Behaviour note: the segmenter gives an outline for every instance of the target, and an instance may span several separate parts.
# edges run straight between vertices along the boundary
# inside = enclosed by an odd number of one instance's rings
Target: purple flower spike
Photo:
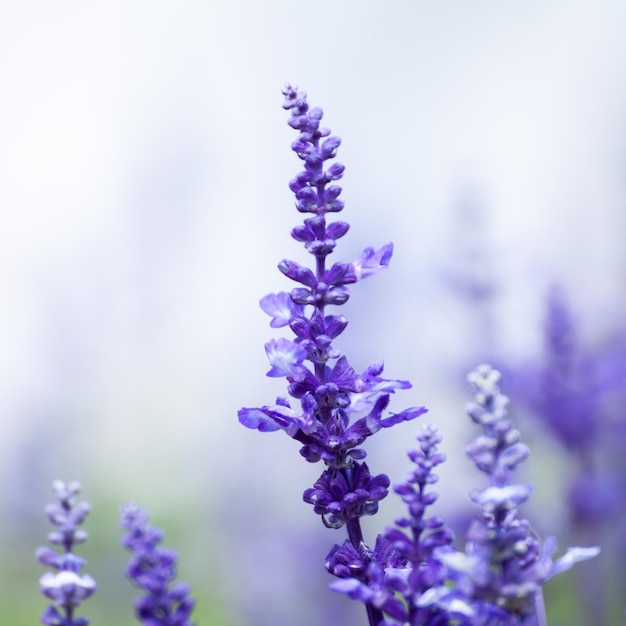
[[[472,493],[470,497],[482,509],[468,530],[466,553],[446,552],[437,555],[447,568],[458,589],[462,589],[479,620],[492,619],[494,624],[509,624],[512,615],[517,616],[516,624],[530,622],[544,625],[541,585],[553,576],[578,562],[594,557],[599,553],[599,548],[570,548],[562,558],[553,563],[552,556],[556,549],[556,541],[550,537],[542,543],[528,521],[521,516],[518,509],[531,496],[532,486],[513,482],[513,471],[528,457],[528,448],[520,442],[520,434],[507,417],[508,398],[501,393],[498,384],[501,373],[487,365],[481,365],[468,376],[475,400],[467,406],[468,416],[483,428],[483,432],[466,446],[466,452],[479,470],[488,476],[490,484],[487,488]]]
[[[411,388],[408,381],[382,378],[382,364],[371,365],[360,375],[349,365],[347,358],[334,348],[333,340],[346,329],[347,320],[342,316],[328,314],[327,306],[344,304],[349,297],[348,286],[387,267],[393,251],[392,243],[377,249],[367,248],[355,263],[336,262],[327,268],[327,258],[335,249],[336,241],[348,232],[350,226],[344,221],[327,222],[327,214],[341,210],[344,204],[337,199],[341,191],[335,182],[343,176],[344,165],[327,163],[335,157],[341,141],[320,125],[323,116],[322,109],[310,107],[305,94],[288,84],[283,91],[285,109],[291,112],[290,126],[300,132],[291,147],[304,163],[304,169],[290,183],[299,211],[312,214],[292,230],[292,237],[301,242],[315,258],[314,268],[308,268],[294,261],[282,260],[278,267],[282,274],[299,285],[289,292],[270,294],[261,299],[261,307],[272,319],[270,325],[275,328],[290,327],[295,339],[280,338],[267,341],[265,348],[271,366],[267,376],[287,378],[289,395],[301,402],[300,412],[286,403],[258,408],[244,408],[239,411],[239,420],[244,426],[264,432],[282,430],[302,444],[301,454],[311,462],[322,460],[331,468],[340,471],[351,471],[355,462],[365,456],[365,452],[357,447],[367,438],[380,430],[417,417],[427,410],[422,407],[413,407],[397,413],[384,414],[390,394],[396,390]]]
[[[63,552],[59,553],[47,547],[40,547],[36,552],[36,557],[39,562],[57,571],[48,572],[40,578],[41,593],[54,602],[42,614],[40,620],[45,626],[85,626],[90,623],[88,618],[74,616],[75,609],[94,593],[97,587],[95,580],[87,574],[79,574],[86,561],[72,553],[75,544],[84,542],[87,538],[87,533],[77,527],[84,521],[90,510],[89,504],[78,500],[81,485],[75,481],[71,482],[55,481],[53,487],[58,502],[47,507],[46,511],[49,521],[60,529],[49,533],[48,538],[52,544],[62,546]]]
[[[416,418],[427,410],[422,407],[412,407],[396,413],[386,411],[391,393],[412,387],[408,381],[382,378],[383,364],[375,364],[358,373],[332,343],[346,329],[347,321],[343,316],[329,313],[328,307],[343,305],[350,297],[349,286],[388,267],[393,251],[392,243],[378,249],[367,248],[354,263],[328,261],[339,240],[349,232],[349,224],[343,221],[330,221],[328,216],[343,210],[342,189],[337,183],[343,176],[345,166],[333,162],[342,141],[321,125],[322,109],[309,106],[305,93],[288,84],[284,89],[284,108],[290,112],[289,125],[299,133],[291,147],[303,164],[303,169],[289,183],[298,211],[307,215],[302,223],[292,228],[291,235],[315,258],[310,268],[285,258],[277,265],[283,276],[297,284],[288,292],[268,295],[261,299],[261,307],[272,319],[270,325],[275,328],[289,327],[295,337],[269,340],[265,347],[271,367],[268,377],[286,377],[289,395],[300,403],[300,407],[292,406],[284,399],[259,408],[241,408],[237,415],[244,426],[266,432],[282,430],[301,444],[300,453],[310,463],[323,461],[326,467],[318,481],[304,492],[304,500],[311,505],[327,527],[346,527],[350,546],[358,553],[364,568],[373,567],[371,574],[380,583],[385,577],[361,552],[368,550],[363,541],[360,518],[377,513],[379,501],[386,497],[389,480],[385,474],[371,476],[365,462],[366,452],[361,446],[365,440],[379,431]],[[357,585],[350,592],[359,595],[366,605],[370,625],[380,626],[384,610],[398,611],[399,602],[367,591]]]
[[[177,555],[174,551],[158,546],[163,537],[162,531],[150,525],[148,514],[136,504],[128,503],[121,509],[120,524],[126,531],[121,540],[122,544],[133,553],[126,570],[126,574],[131,581],[146,593],[135,600],[135,613],[138,620],[146,626],[194,626],[190,618],[195,602],[190,595],[190,587],[184,583],[172,584],[176,576]]]
[[[437,451],[441,438],[436,429],[428,425],[423,427],[418,437],[419,448],[408,453],[415,466],[408,476],[405,483],[395,486],[394,490],[407,505],[408,515],[396,520],[396,526],[387,528],[378,538],[375,550],[371,553],[364,545],[357,550],[349,545],[335,546],[327,558],[327,569],[342,580],[331,583],[330,589],[362,602],[374,604],[384,613],[386,626],[397,626],[431,624],[445,626],[451,623],[468,624],[464,620],[457,622],[453,621],[472,611],[464,600],[447,598],[445,604],[437,595],[437,600],[424,601],[424,596],[433,589],[443,587],[446,581],[446,569],[436,555],[439,550],[450,551],[453,538],[452,532],[446,528],[441,518],[427,515],[428,508],[437,500],[437,494],[428,489],[439,480],[433,470],[445,460],[445,455]]]
[[[472,420],[483,427],[485,432],[466,445],[466,452],[476,465],[479,470],[489,475],[492,486],[503,486],[508,484],[510,476],[519,464],[527,458],[529,451],[525,444],[520,443],[520,433],[507,418],[508,397],[500,393],[498,385],[501,373],[487,365],[481,365],[467,376],[474,392],[474,402],[468,405],[467,411]]]

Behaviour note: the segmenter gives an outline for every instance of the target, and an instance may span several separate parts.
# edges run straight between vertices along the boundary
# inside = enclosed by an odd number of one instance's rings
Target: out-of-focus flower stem
[[[536,626],[548,626],[542,589],[541,590],[541,586],[537,591],[535,595],[535,606]]]
[[[359,550],[363,543],[363,535],[359,518],[352,518],[346,522],[346,528],[350,541],[356,550]],[[366,608],[369,624],[369,626],[378,626],[384,618],[382,611],[370,603],[366,603]]]
[[[383,619],[383,614],[381,610],[375,607],[371,604],[366,604],[367,615],[369,622],[369,626],[378,626]]]

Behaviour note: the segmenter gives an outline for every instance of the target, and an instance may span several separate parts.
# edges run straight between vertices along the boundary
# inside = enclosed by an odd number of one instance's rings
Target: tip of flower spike
[[[298,100],[306,100],[306,93],[298,90],[297,86],[286,83],[282,90],[282,94],[284,95],[285,99],[283,103],[283,108],[287,110],[295,106]]]
[[[60,500],[63,501],[71,502],[76,499],[80,492],[81,488],[81,483],[75,480],[67,482],[58,479],[52,482],[52,487],[56,497]]]
[[[142,524],[146,524],[149,520],[148,514],[135,502],[130,501],[123,504],[120,509],[120,525],[125,528]]]
[[[490,365],[488,364],[480,364],[473,371],[468,374],[467,378],[468,382],[478,390],[484,393],[494,393],[497,389],[497,384],[501,377],[501,373]]]

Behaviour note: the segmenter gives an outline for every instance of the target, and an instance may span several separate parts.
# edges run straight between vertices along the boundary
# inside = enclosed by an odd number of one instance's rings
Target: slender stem
[[[381,610],[374,606],[370,604],[365,604],[369,623],[369,626],[378,626],[383,619],[383,614]]]
[[[363,536],[359,518],[352,518],[347,520],[346,527],[348,533],[348,537],[350,541],[356,550],[359,551],[363,543]]]
[[[547,626],[548,623],[546,614],[545,607],[542,590],[540,587],[535,594],[535,601],[534,599],[535,608],[536,626]]]
[[[348,519],[346,524],[349,540],[358,551],[363,543],[363,535],[359,518]],[[367,603],[366,608],[369,626],[377,626],[383,621],[384,616],[381,610],[371,604]],[[326,256],[316,256],[316,276],[319,281],[323,280],[325,273],[325,266]],[[316,374],[320,379],[324,381],[325,363],[315,363]],[[316,307],[323,317],[324,312],[324,302],[316,303]],[[318,185],[318,198],[321,202],[323,198],[323,185]],[[350,483],[350,476],[347,477]]]
[[[358,551],[363,543],[363,535],[359,518],[352,518],[347,521],[346,526],[349,540]],[[369,626],[378,626],[384,618],[382,611],[378,608],[369,603],[365,603]]]

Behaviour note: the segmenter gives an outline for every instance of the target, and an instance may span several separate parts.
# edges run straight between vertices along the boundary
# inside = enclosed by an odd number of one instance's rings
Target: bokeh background
[[[117,517],[121,502],[132,499],[147,507],[181,557],[180,576],[190,582],[198,602],[196,620],[204,626],[360,624],[365,619],[359,606],[326,590],[325,554],[344,535],[324,528],[300,497],[321,470],[302,461],[296,444],[280,433],[261,435],[237,424],[237,408],[273,402],[283,383],[265,377],[264,341],[275,335],[257,301],[268,292],[289,288],[275,266],[283,257],[308,260],[288,231],[300,220],[286,183],[299,170],[280,90],[286,81],[298,84],[326,113],[326,122],[343,140],[338,159],[346,165],[344,218],[353,225],[336,256],[350,262],[366,245],[396,244],[391,270],[356,286],[344,312],[351,324],[340,346],[358,370],[383,358],[389,377],[410,379],[415,385],[393,399],[392,409],[424,404],[442,433],[449,461],[441,473],[440,506],[454,520],[472,513],[466,492],[482,483],[463,456],[463,442],[475,432],[464,415],[466,371],[485,358],[494,359],[512,379],[513,409],[533,453],[523,474],[535,483],[534,503],[525,510],[542,534],[557,534],[563,547],[582,538],[606,549],[586,576],[566,574],[546,587],[550,624],[622,624],[620,540],[606,544],[623,519],[602,509],[583,529],[572,522],[568,492],[581,467],[580,455],[562,443],[524,392],[525,373],[545,366],[546,297],[555,283],[567,298],[581,352],[598,355],[624,344],[626,197],[626,5],[620,0],[420,0],[299,2],[215,0],[77,2],[3,2],[0,19],[0,623],[35,624],[46,605],[37,588],[43,569],[32,556],[50,528],[43,514],[54,478],[79,479],[94,510],[86,524],[92,538],[80,551],[101,588],[83,609],[95,624],[132,624],[132,590],[121,574],[126,558],[118,539]],[[408,424],[378,435],[370,451],[372,469],[402,481],[417,426]],[[622,423],[620,367],[610,360],[612,423]],[[400,511],[392,496],[366,530],[371,538]],[[601,468],[623,482],[624,471],[609,463]],[[592,457],[611,458],[595,437]],[[583,599],[592,582],[595,607]],[[616,449],[623,440],[619,429],[610,437]]]

